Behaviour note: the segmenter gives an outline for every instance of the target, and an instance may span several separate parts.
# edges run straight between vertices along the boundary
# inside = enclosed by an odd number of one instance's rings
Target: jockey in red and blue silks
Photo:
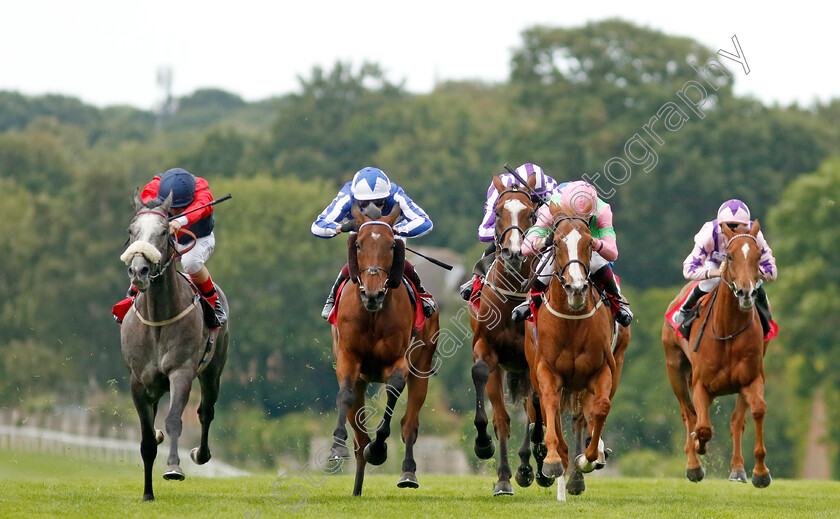
[[[156,198],[162,202],[171,194],[172,200],[168,216],[173,218],[169,223],[169,230],[176,238],[176,249],[180,251],[189,248],[189,250],[181,255],[179,260],[184,271],[189,276],[204,298],[213,307],[219,326],[227,322],[227,316],[219,301],[215,286],[205,265],[215,248],[213,206],[209,206],[193,211],[213,201],[213,196],[205,179],[196,176],[181,168],[171,168],[161,175],[155,176],[142,190],[141,199],[144,204]],[[137,295],[136,289],[131,285],[127,295],[127,300]],[[195,234],[195,244],[192,246],[192,237],[181,232],[182,228]],[[117,316],[120,322],[121,316]]]
[[[496,223],[495,208],[499,195],[492,181],[487,192],[487,197],[484,207],[484,216],[478,228],[478,237],[481,242],[491,242],[474,268],[474,276],[460,287],[461,297],[467,302],[471,297],[474,280],[484,277],[489,266],[487,258],[495,253],[496,245],[495,241]],[[558,185],[557,181],[545,173],[540,166],[532,163],[524,163],[515,169],[516,174],[523,180],[527,181],[535,175],[536,179],[534,194],[548,197],[557,189]],[[507,172],[498,175],[505,187],[517,185],[521,186],[521,182],[511,173]]]
[[[674,321],[678,324],[682,323],[699,298],[713,290],[720,280],[721,271],[720,267],[726,256],[727,240],[720,228],[725,225],[738,234],[747,234],[752,226],[749,209],[743,201],[732,199],[723,203],[718,210],[716,219],[704,224],[694,238],[695,245],[692,251],[683,262],[683,276],[689,280],[701,280],[674,316]],[[777,273],[775,258],[760,230],[755,238],[760,251],[759,268],[762,281],[772,281],[776,279]],[[759,284],[756,303],[769,312],[769,303],[764,288]]]
[[[398,205],[402,213],[394,227],[395,235],[404,238],[419,237],[431,231],[433,227],[432,221],[424,211],[406,195],[402,188],[391,182],[382,170],[372,167],[367,167],[358,171],[350,182],[345,184],[329,206],[322,211],[311,226],[312,235],[323,238],[331,238],[346,230],[351,230],[354,219],[351,213],[352,205],[357,202],[363,211],[371,203],[380,209],[383,215],[388,215]],[[346,264],[339,274],[330,292],[322,312],[322,317],[327,320],[333,308],[339,287],[349,276],[349,268]],[[406,259],[404,273],[412,282],[420,293],[426,293],[412,264]],[[430,317],[436,310],[434,300],[430,297],[421,297],[425,317]]]

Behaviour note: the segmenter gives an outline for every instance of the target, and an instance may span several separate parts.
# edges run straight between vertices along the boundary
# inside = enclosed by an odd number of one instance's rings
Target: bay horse
[[[169,390],[171,399],[170,409],[165,422],[166,431],[170,438],[170,449],[164,479],[181,481],[185,478],[178,453],[178,441],[182,431],[182,414],[188,402],[193,380],[198,377],[201,390],[201,400],[198,411],[201,428],[200,446],[191,450],[190,455],[195,464],[205,464],[211,457],[208,442],[208,433],[218,395],[221,373],[226,361],[229,338],[228,323],[213,331],[206,325],[201,306],[201,298],[186,279],[176,271],[175,265],[178,254],[174,237],[169,233],[167,216],[171,203],[171,193],[162,203],[155,198],[144,205],[137,189],[134,196],[136,213],[129,226],[129,246],[120,258],[128,265],[129,280],[139,293],[121,325],[121,350],[130,374],[131,394],[140,420],[141,436],[140,448],[145,478],[143,501],[153,500],[152,471],[159,444],[163,441],[163,433],[153,428],[159,400]],[[228,311],[227,300],[220,287],[216,286],[222,306]]]
[[[405,414],[401,422],[402,439],[405,445],[405,456],[397,486],[401,488],[418,488],[413,448],[417,439],[420,410],[425,400],[439,328],[438,313],[433,314],[418,331],[414,329],[415,313],[407,288],[403,283],[405,244],[395,236],[393,227],[401,213],[398,205],[384,218],[372,204],[363,214],[355,202],[350,212],[359,225],[358,232],[348,237],[348,259],[351,282],[346,283],[337,306],[336,325],[332,326],[333,345],[339,389],[337,397],[338,418],[329,459],[340,462],[350,457],[345,422],[349,421],[353,430],[356,468],[353,496],[361,496],[366,464],[380,465],[386,461],[391,418],[396,404],[406,386],[408,395]],[[369,437],[368,413],[375,410],[365,404],[365,392],[370,382],[386,383],[387,403],[374,440]]]
[[[607,453],[601,437],[609,410],[618,385],[625,352],[630,340],[630,329],[616,324],[608,307],[604,305],[589,277],[589,267],[592,250],[588,219],[568,215],[552,203],[553,226],[550,243],[554,256],[554,272],[544,301],[536,313],[534,322],[526,322],[525,351],[530,368],[532,384],[538,389],[542,417],[547,429],[545,440],[548,452],[544,460],[542,471],[546,477],[555,477],[565,486],[564,474],[569,465],[568,447],[564,439],[560,417],[564,411],[571,413],[576,437],[576,455],[569,480],[568,493],[579,494],[585,490],[583,474],[604,467]]]
[[[522,186],[506,187],[498,176],[494,176],[493,184],[499,194],[495,207],[496,221],[495,241],[496,245],[495,259],[486,275],[482,291],[469,302],[477,304],[478,309],[470,312],[470,322],[473,333],[473,354],[474,364],[471,371],[476,393],[475,425],[477,433],[473,450],[480,459],[490,459],[496,447],[487,431],[488,420],[485,408],[485,390],[493,409],[493,424],[499,448],[498,480],[494,488],[494,495],[510,495],[514,493],[510,480],[512,474],[508,458],[507,448],[510,435],[510,417],[505,407],[505,374],[511,399],[515,403],[522,398],[526,411],[526,431],[522,445],[518,452],[521,462],[516,474],[517,483],[522,487],[530,486],[534,479],[534,472],[530,465],[529,426],[533,421],[532,392],[524,350],[524,324],[511,321],[511,313],[514,307],[526,298],[534,256],[524,256],[522,249],[526,231],[535,221],[538,204]],[[537,479],[542,486],[550,486],[554,481],[539,474],[541,459],[537,456],[538,468]],[[537,445],[541,444],[542,427],[533,428]],[[527,179],[532,191],[536,185],[536,175]]]
[[[680,405],[681,413],[687,432],[685,451],[688,457],[686,475],[690,481],[700,482],[706,475],[697,454],[704,454],[713,434],[708,411],[715,397],[736,393],[736,405],[729,425],[733,444],[730,481],[747,482],[741,445],[746,419],[746,409],[750,407],[756,430],[752,484],[761,489],[771,484],[770,472],[764,462],[766,451],[763,441],[763,421],[766,411],[766,403],[763,396],[765,380],[763,360],[767,347],[755,304],[760,275],[759,266],[760,251],[756,241],[760,226],[756,219],[747,234],[736,234],[726,226],[720,226],[728,242],[725,261],[721,266],[721,281],[713,291],[698,302],[701,307],[699,315],[693,322],[688,340],[682,339],[667,322],[663,325],[662,338],[669,381]],[[692,283],[683,288],[677,298],[669,304],[669,311],[683,300]]]

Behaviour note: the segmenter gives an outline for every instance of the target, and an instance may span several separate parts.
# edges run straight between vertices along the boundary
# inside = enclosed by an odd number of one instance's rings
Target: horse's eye
[[[498,210],[495,211],[495,216],[496,218],[500,218],[501,216],[501,212]]]

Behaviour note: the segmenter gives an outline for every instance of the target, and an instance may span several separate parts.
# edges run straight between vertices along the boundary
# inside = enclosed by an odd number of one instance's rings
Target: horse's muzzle
[[[137,256],[132,261],[128,268],[128,273],[131,283],[138,291],[143,292],[148,289],[150,282],[150,278],[151,270],[148,262],[143,256]]]
[[[385,288],[374,292],[368,292],[364,287],[360,287],[360,295],[362,302],[367,310],[370,312],[377,312],[382,309],[382,308],[386,293]]]
[[[566,293],[568,306],[571,310],[576,311],[583,309],[586,303],[586,297],[588,285],[584,284],[580,287],[564,284],[563,287]]]

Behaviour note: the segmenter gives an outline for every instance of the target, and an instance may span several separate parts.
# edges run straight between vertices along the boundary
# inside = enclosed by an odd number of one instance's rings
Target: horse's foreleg
[[[354,402],[354,387],[359,379],[360,367],[359,363],[346,354],[338,354],[336,361],[336,372],[339,386],[339,390],[336,399],[338,414],[337,424],[333,436],[333,443],[328,460],[335,460],[346,459],[350,457],[349,450],[347,446],[347,432],[346,427],[347,415]]]
[[[550,487],[555,481],[555,477],[547,477],[543,474],[542,469],[544,460],[547,454],[547,447],[545,443],[545,439],[544,412],[537,391],[532,391],[533,425],[530,429],[530,440],[532,444],[532,451],[536,464],[536,480],[539,486],[546,488]]]
[[[419,483],[416,477],[416,462],[414,458],[413,449],[418,436],[419,422],[419,414],[426,397],[429,378],[409,375],[407,383],[408,400],[405,413],[401,421],[401,434],[405,447],[405,455],[402,467],[402,473],[396,485],[400,488],[419,488]]]
[[[772,481],[769,468],[765,464],[766,449],[763,440],[763,421],[766,411],[766,403],[763,396],[764,390],[764,383],[763,376],[759,376],[746,388],[742,389],[742,393],[751,409],[751,413],[755,424],[756,435],[754,453],[756,462],[753,471],[752,482],[755,487],[762,488],[767,487]]]
[[[690,481],[699,482],[704,478],[705,473],[696,452],[692,435],[696,425],[697,415],[690,393],[689,384],[690,366],[687,359],[678,346],[665,339],[665,333],[672,333],[666,329],[663,333],[663,346],[665,350],[667,372],[670,384],[680,406],[682,419],[686,428],[686,443],[684,448],[687,458],[686,476]]]
[[[575,437],[575,460],[584,452],[587,437],[589,432],[586,418],[582,412],[576,412],[573,417],[572,424]],[[583,474],[575,462],[571,468],[571,472],[568,479],[567,488],[568,493],[574,495],[580,495],[585,489],[585,482]]]
[[[692,391],[693,397],[693,401],[697,415],[697,423],[693,434],[694,446],[697,453],[702,455],[706,453],[707,443],[712,439],[712,428],[709,415],[712,399],[705,387],[700,380],[697,380]]]
[[[388,378],[385,388],[387,395],[386,403],[383,418],[376,432],[376,437],[367,447],[364,452],[365,457],[368,462],[374,465],[380,465],[386,461],[387,457],[387,446],[386,441],[390,435],[390,431],[391,421],[396,404],[405,387],[406,383],[405,371],[401,369],[395,369]]]
[[[592,423],[592,431],[590,443],[586,449],[583,457],[576,458],[575,463],[582,472],[587,473],[595,469],[599,460],[599,453],[602,432],[611,407],[609,396],[611,392],[612,380],[612,370],[605,365],[590,382],[589,389],[594,394],[594,398],[587,406],[587,420]]]
[[[557,477],[563,475],[564,469],[559,449],[560,442],[565,443],[562,438],[562,429],[558,427],[559,399],[558,389],[563,384],[560,377],[552,373],[550,369],[544,361],[540,359],[537,366],[536,375],[539,383],[541,404],[544,414],[547,430],[545,437],[545,443],[547,447],[547,454],[544,460],[542,470],[543,475],[547,477]]]
[[[494,495],[513,495],[513,489],[510,482],[511,472],[507,450],[508,443],[510,436],[510,417],[505,407],[503,380],[504,374],[502,367],[498,367],[492,372],[486,386],[489,399],[493,408],[493,418],[494,430],[499,443],[499,467],[497,471],[498,479],[494,489]]]
[[[153,466],[157,454],[158,444],[154,427],[156,404],[147,394],[139,381],[132,379],[131,390],[133,400],[140,421],[141,437],[140,450],[144,468],[144,486],[143,501],[149,501],[154,500],[152,481]]]
[[[180,466],[180,460],[178,452],[178,442],[183,429],[182,414],[188,402],[192,383],[193,373],[182,369],[169,375],[170,389],[170,409],[165,421],[166,430],[170,440],[170,450],[167,462],[168,466],[163,479],[180,481],[186,478]]]
[[[353,496],[361,496],[366,465],[367,463],[364,453],[370,442],[370,438],[367,432],[366,423],[366,416],[364,404],[367,382],[360,379],[356,381],[353,393],[353,402],[347,412],[346,418],[350,423],[354,433],[355,438],[354,447],[356,463],[356,470],[353,493]]]
[[[728,480],[732,481],[746,483],[747,479],[744,467],[744,459],[742,453],[742,439],[745,427],[746,419],[746,412],[748,405],[743,393],[739,393],[736,398],[735,408],[732,415],[730,423],[730,430],[733,446],[733,455],[731,461],[731,472]]]
[[[495,449],[492,439],[487,431],[488,420],[485,408],[485,398],[486,388],[491,372],[491,366],[485,359],[483,354],[484,346],[484,341],[480,338],[474,346],[476,360],[472,368],[471,372],[476,394],[476,406],[474,424],[476,428],[477,434],[474,445],[474,450],[478,459],[488,459],[493,456]]]

